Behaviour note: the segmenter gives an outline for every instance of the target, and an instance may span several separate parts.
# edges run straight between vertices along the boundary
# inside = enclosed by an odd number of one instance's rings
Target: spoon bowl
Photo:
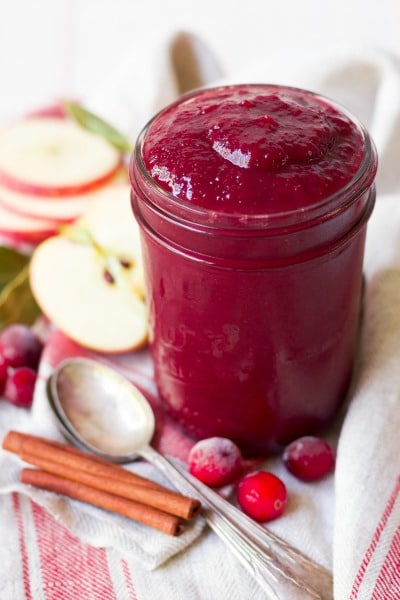
[[[270,600],[277,600],[282,597],[311,598],[322,600],[332,600],[332,580],[331,573],[308,558],[274,534],[252,520],[215,492],[190,475],[185,467],[177,461],[159,454],[150,444],[155,430],[155,418],[151,407],[146,399],[136,387],[119,373],[95,361],[84,358],[71,358],[62,362],[48,379],[47,386],[48,399],[61,431],[74,444],[95,454],[114,462],[128,462],[141,457],[149,461],[165,475],[178,491],[201,501],[203,515],[206,521],[260,585]]]
[[[149,444],[153,436],[155,428],[155,419],[154,414],[147,400],[140,391],[125,378],[116,372],[92,360],[81,358],[71,358],[61,363],[48,381],[49,402],[62,425],[64,432],[72,442],[78,442],[80,446],[113,462],[120,463],[133,461],[139,457],[138,451]]]

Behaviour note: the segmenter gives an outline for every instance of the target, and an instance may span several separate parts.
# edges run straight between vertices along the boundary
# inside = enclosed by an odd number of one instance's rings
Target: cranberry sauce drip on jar
[[[348,116],[321,98],[297,89],[251,85],[211,90],[190,98],[164,112],[162,118],[154,122],[147,133],[143,149],[144,162],[150,174],[160,186],[182,200],[204,208],[225,213],[267,214],[284,212],[315,204],[344,187],[359,169],[365,150],[362,136],[358,128]]]

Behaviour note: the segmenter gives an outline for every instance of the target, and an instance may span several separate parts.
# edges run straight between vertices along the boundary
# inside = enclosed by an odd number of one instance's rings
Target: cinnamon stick
[[[62,443],[48,440],[40,437],[13,431],[9,431],[3,441],[3,448],[18,454],[25,462],[34,465],[47,472],[64,477],[72,481],[80,482],[99,490],[110,491],[116,495],[146,504],[185,519],[193,519],[200,511],[201,506],[198,500],[179,494],[152,481],[124,469],[101,458],[94,456]]]
[[[132,472],[126,470],[119,466],[99,457],[92,455],[62,443],[48,440],[39,436],[36,436],[15,431],[9,431],[6,435],[2,443],[3,448],[19,455],[21,454],[22,448],[32,456],[49,458],[54,462],[68,466],[75,469],[88,472],[98,476],[101,476],[158,489],[167,489],[159,484]]]
[[[68,444],[34,435],[32,434],[24,433],[11,430],[6,435],[3,441],[3,448],[15,453],[19,454],[21,450],[23,441],[28,440],[26,439],[41,441],[54,448],[67,451],[78,456],[90,456],[91,460],[98,463],[107,465],[109,466],[116,463],[112,463],[106,459],[94,454],[88,455],[88,453]]]
[[[58,464],[48,459],[32,455],[25,451],[23,446],[20,456],[23,461],[40,468],[43,471],[57,475],[70,480],[84,484],[96,489],[105,491],[127,499],[136,501],[159,509],[171,514],[187,520],[193,519],[199,512],[200,508],[200,503],[196,500],[188,498],[180,494],[167,489],[158,489],[111,479],[100,477],[91,473],[74,469],[66,465]]]
[[[64,495],[68,497],[88,503],[132,519],[170,535],[177,536],[183,532],[184,526],[181,520],[175,516],[146,505],[114,495],[68,479],[36,469],[23,468],[20,477],[22,482],[38,488]]]

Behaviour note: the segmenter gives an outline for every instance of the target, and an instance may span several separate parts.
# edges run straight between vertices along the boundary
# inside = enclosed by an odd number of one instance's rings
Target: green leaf
[[[67,114],[73,118],[79,125],[85,129],[103,137],[112,145],[122,152],[132,152],[132,147],[128,140],[118,131],[115,128],[93,113],[85,109],[77,103],[70,101],[63,101],[63,106]]]
[[[23,323],[28,325],[32,325],[40,314],[40,310],[32,294],[29,282],[29,263],[2,289],[0,296],[0,329],[12,323]]]
[[[29,263],[29,257],[20,253],[13,249],[5,247],[0,247],[0,291]]]

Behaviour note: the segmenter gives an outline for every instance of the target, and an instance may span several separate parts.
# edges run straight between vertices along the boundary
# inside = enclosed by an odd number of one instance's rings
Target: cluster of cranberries
[[[11,324],[0,332],[0,395],[10,402],[20,407],[29,408],[32,403],[34,389],[37,377],[37,371],[43,346],[40,340],[29,326],[21,324]]]
[[[188,463],[190,473],[207,485],[214,487],[218,487],[231,483],[237,482],[237,501],[242,510],[256,521],[263,522],[277,518],[284,512],[288,498],[286,486],[281,479],[269,471],[260,470],[243,475],[243,461],[241,453],[236,444],[229,439],[218,437],[212,437],[197,442],[192,448],[189,454]],[[290,443],[283,452],[283,463],[289,472],[302,481],[312,481],[322,478],[334,469],[335,457],[332,447],[323,439],[312,436],[305,436]]]

